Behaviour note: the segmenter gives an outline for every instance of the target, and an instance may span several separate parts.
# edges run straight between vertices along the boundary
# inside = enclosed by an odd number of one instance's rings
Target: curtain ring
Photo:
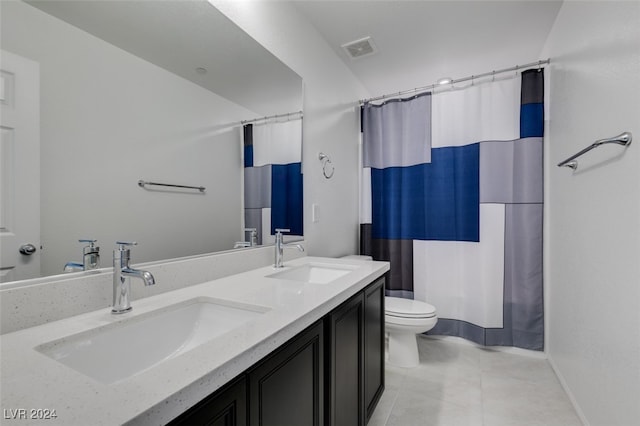
[[[329,156],[321,152],[318,157],[321,162],[322,160],[322,168],[323,176],[327,179],[331,179],[334,173],[335,169],[333,165]]]

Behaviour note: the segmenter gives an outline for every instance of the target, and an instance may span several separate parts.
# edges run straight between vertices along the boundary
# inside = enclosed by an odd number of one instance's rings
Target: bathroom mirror
[[[101,251],[101,267],[110,267],[112,250],[119,239],[139,242],[132,250],[132,264],[231,250],[236,242],[244,239],[242,120],[302,111],[302,79],[206,0],[121,1],[103,0],[65,1],[1,1],[1,43],[4,65],[8,56],[37,70],[32,87],[39,86],[39,97],[33,110],[39,117],[39,168],[31,170],[34,177],[39,169],[39,190],[33,184],[26,191],[39,192],[40,241],[34,241],[38,251],[30,257],[15,254],[19,265],[38,258],[41,275],[61,274],[68,261],[82,262],[83,239],[96,239]],[[206,188],[202,191],[174,187],[138,186],[140,180]],[[2,102],[11,90],[6,87],[14,77],[3,71]],[[4,275],[2,282],[35,277],[13,273]],[[24,169],[21,164],[13,164],[13,170]],[[10,144],[3,132],[3,146]]]

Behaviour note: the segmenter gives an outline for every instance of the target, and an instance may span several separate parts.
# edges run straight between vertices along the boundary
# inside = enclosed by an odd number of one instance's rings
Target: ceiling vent
[[[371,37],[366,37],[361,39],[341,45],[342,47],[351,59],[358,59],[363,57],[372,55],[376,53],[377,49]]]

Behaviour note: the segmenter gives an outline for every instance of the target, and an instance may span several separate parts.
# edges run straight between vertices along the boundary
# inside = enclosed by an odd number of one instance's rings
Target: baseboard
[[[557,366],[553,360],[549,355],[547,359],[551,367],[568,397],[581,422],[582,422],[584,426],[590,426],[590,424],[587,420],[584,414],[567,384],[564,378],[560,372]]]

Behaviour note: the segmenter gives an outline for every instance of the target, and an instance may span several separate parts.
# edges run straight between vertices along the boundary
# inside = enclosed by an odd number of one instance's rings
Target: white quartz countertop
[[[344,259],[304,257],[286,263],[286,268],[315,263],[356,266],[351,272],[327,284],[316,284],[266,277],[277,271],[270,266],[161,294],[132,302],[133,311],[123,315],[112,315],[109,308],[95,311],[0,336],[0,398],[2,411],[1,424],[101,425],[132,424],[157,425],[166,423],[238,375],[389,270],[389,263]],[[40,345],[117,322],[126,321],[137,316],[182,302],[202,297],[260,306],[270,309],[259,317],[174,358],[165,361],[140,373],[111,384],[101,383],[70,368],[36,350]],[[47,410],[55,410],[55,419],[38,419]]]

